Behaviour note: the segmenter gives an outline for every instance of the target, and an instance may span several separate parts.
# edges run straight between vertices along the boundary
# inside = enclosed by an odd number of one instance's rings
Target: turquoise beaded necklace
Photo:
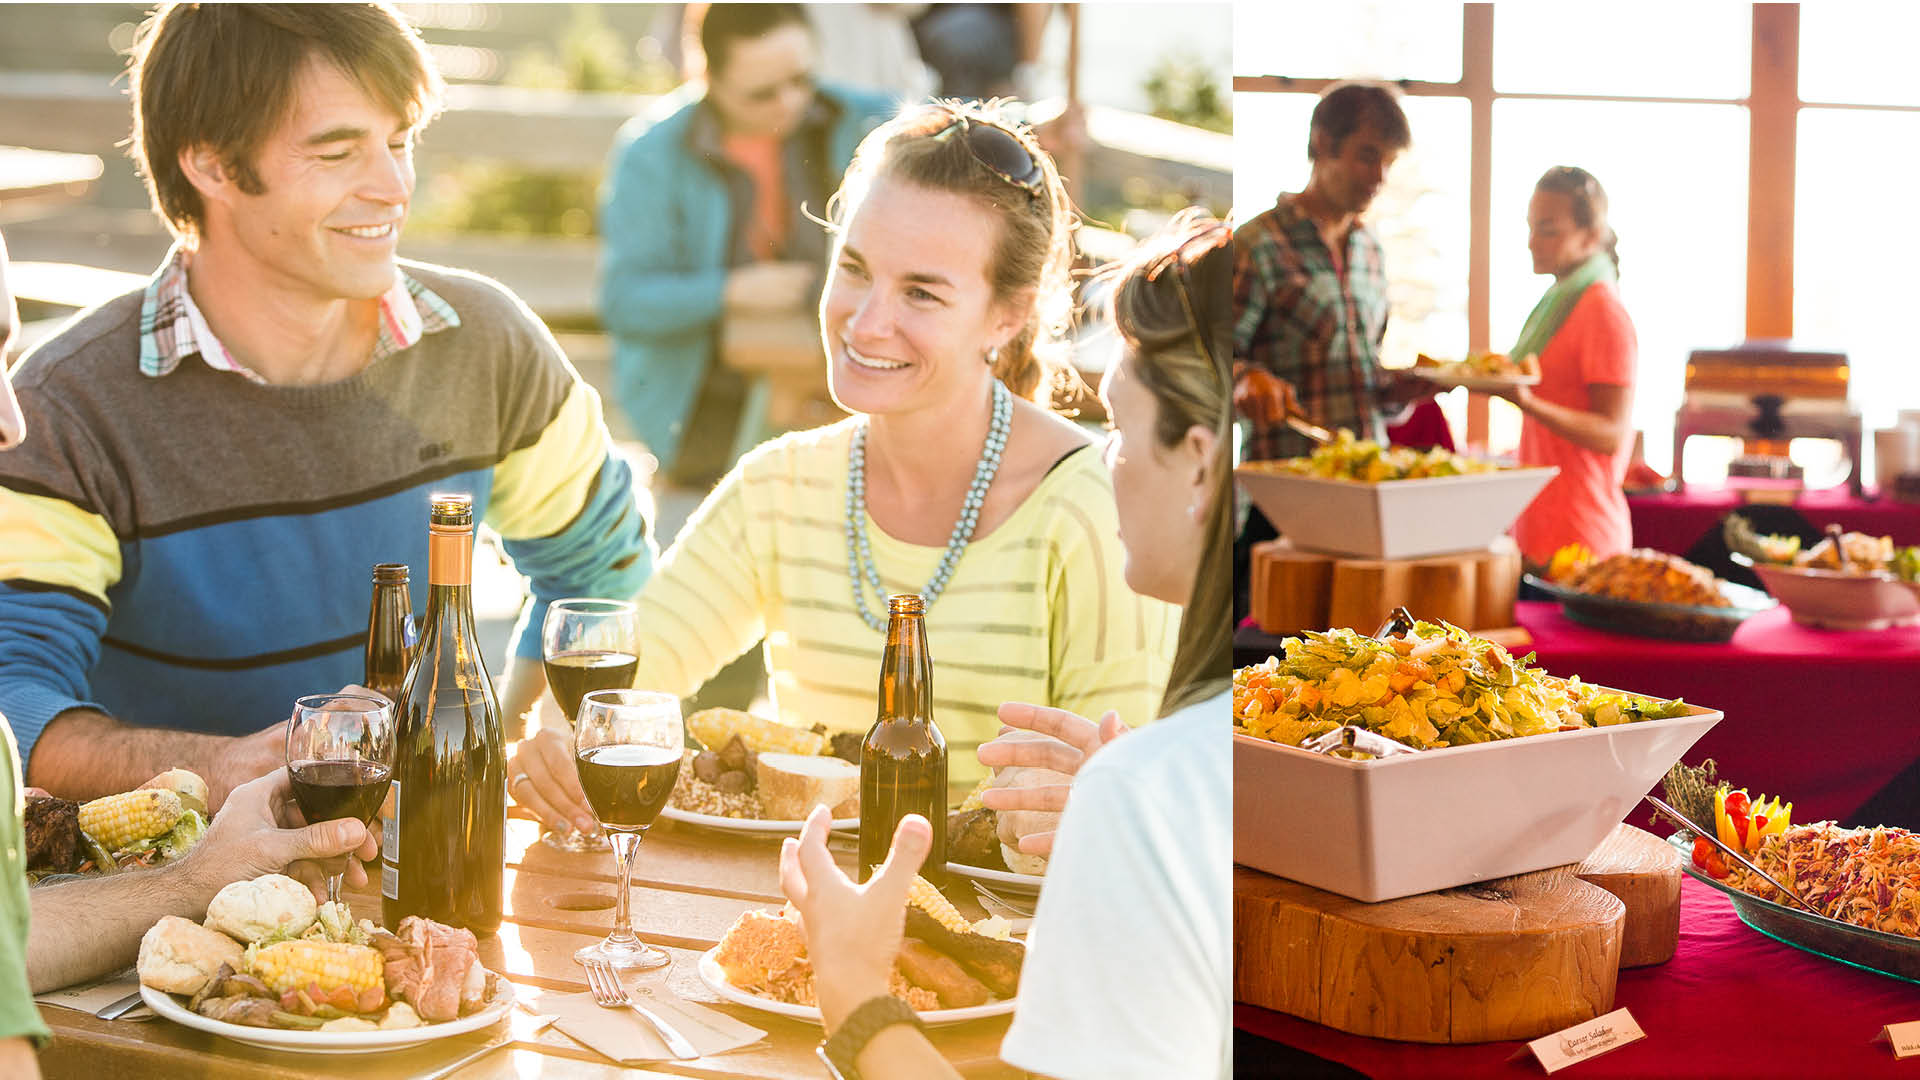
[[[920,595],[928,608],[948,585],[960,557],[972,538],[983,501],[997,472],[1006,445],[1012,414],[1012,396],[997,378],[992,382],[992,417],[982,453],[958,517],[937,568]],[[845,530],[848,550],[848,569],[856,611],[863,621],[876,632],[886,633],[886,622],[870,610],[866,598],[866,585],[884,600],[886,595],[872,554],[867,528],[864,470],[867,424],[855,427],[850,444]]]

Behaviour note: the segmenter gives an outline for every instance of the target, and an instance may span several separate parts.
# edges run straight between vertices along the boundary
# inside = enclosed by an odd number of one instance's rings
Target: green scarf
[[[1537,357],[1543,354],[1548,343],[1589,286],[1602,280],[1612,282],[1618,280],[1613,260],[1603,250],[1594,254],[1571,273],[1552,284],[1527,317],[1519,336],[1508,355],[1516,362],[1531,354]]]

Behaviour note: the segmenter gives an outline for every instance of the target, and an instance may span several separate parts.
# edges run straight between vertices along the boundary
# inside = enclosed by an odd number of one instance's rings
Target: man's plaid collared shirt
[[[158,378],[171,374],[186,357],[200,356],[212,369],[236,373],[258,384],[267,380],[236,359],[211,331],[188,289],[188,273],[193,251],[177,242],[146,287],[141,312],[140,367],[145,375]],[[377,361],[412,346],[425,335],[460,325],[460,319],[449,303],[400,269],[396,269],[395,282],[380,299],[380,320],[372,361]]]
[[[1291,384],[1309,417],[1330,429],[1351,428],[1358,437],[1385,441],[1384,423],[1377,400],[1382,380],[1378,359],[1389,313],[1382,247],[1359,222],[1349,232],[1344,275],[1338,272],[1314,222],[1294,207],[1292,195],[1282,195],[1274,207],[1243,224],[1234,235],[1235,360],[1262,367]],[[1247,461],[1302,456],[1313,449],[1309,441],[1284,426],[1255,429],[1244,449]]]

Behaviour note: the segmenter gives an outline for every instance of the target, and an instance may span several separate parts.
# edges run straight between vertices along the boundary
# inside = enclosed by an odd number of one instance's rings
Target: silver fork
[[[677,1059],[690,1060],[701,1056],[687,1039],[653,1012],[630,999],[614,970],[601,960],[584,962],[590,991],[597,1005],[609,1008],[629,1008],[650,1024]]]
[[[989,888],[976,879],[972,883],[977,893],[985,900],[989,900],[1018,916],[1030,918],[1035,914],[1035,901],[1016,901]]]

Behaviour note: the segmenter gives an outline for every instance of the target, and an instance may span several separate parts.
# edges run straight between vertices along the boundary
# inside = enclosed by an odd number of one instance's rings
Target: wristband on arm
[[[869,999],[857,1007],[833,1034],[816,1047],[816,1052],[833,1080],[862,1080],[855,1062],[859,1054],[880,1031],[898,1024],[910,1024],[924,1033],[924,1025],[912,1008],[899,998],[888,995],[881,995]]]

